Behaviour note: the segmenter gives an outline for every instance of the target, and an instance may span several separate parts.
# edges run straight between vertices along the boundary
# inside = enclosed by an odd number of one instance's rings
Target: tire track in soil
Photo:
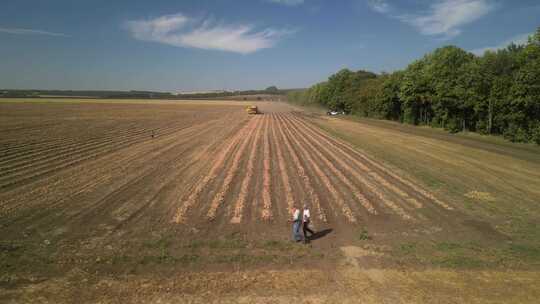
[[[270,149],[269,159],[270,158],[271,185],[270,193],[272,200],[272,205],[271,210],[273,216],[273,220],[278,220],[282,223],[282,219],[288,219],[292,215],[289,212],[286,189],[288,185],[284,185],[282,178],[282,171],[280,170],[277,152],[278,144],[273,136],[273,132],[276,127],[275,124],[275,118],[272,112],[267,114],[270,117],[269,122],[268,137]],[[302,187],[297,183],[294,184],[297,185],[290,189]],[[287,172],[285,173],[290,180],[291,175]],[[300,182],[297,179],[296,182]],[[287,168],[286,164],[285,168]]]
[[[348,221],[356,224],[357,220],[350,207],[345,201],[341,194],[337,190],[330,178],[322,169],[316,161],[308,152],[299,141],[293,132],[289,128],[286,122],[286,117],[283,117],[283,121],[282,121],[285,132],[289,134],[290,139],[304,156],[304,158],[311,166],[314,170],[316,175],[322,182],[331,195],[334,201]]]
[[[64,222],[65,224],[80,225],[87,227],[91,227],[100,224],[109,224],[112,228],[125,220],[121,210],[128,210],[134,207],[134,202],[138,202],[144,206],[155,191],[161,189],[163,180],[160,176],[162,166],[156,166],[144,173],[132,179],[122,187],[106,196],[105,198],[92,205],[89,209],[70,217]],[[164,162],[164,166],[178,161],[194,153],[195,145],[182,145],[182,150],[172,159]],[[107,232],[113,232],[114,228]]]
[[[7,156],[19,152],[29,151],[38,152],[42,151],[42,148],[59,147],[59,144],[68,145],[77,145],[82,142],[95,141],[107,141],[115,137],[119,137],[131,134],[149,134],[150,130],[161,131],[165,131],[183,126],[188,126],[196,124],[201,121],[190,118],[171,122],[163,121],[153,121],[141,123],[141,121],[123,123],[118,121],[114,123],[93,124],[91,129],[77,125],[62,126],[62,134],[55,130],[45,130],[39,134],[31,134],[33,141],[28,143],[29,138],[20,143],[16,143],[3,154]],[[69,134],[79,134],[79,137],[65,137],[65,127],[72,129]],[[220,118],[211,118],[206,121],[214,120]]]
[[[28,167],[29,162],[33,168],[42,163],[49,163],[60,156],[73,155],[81,154],[80,152],[95,150],[102,147],[121,147],[122,144],[127,143],[144,141],[149,139],[150,130],[143,129],[139,129],[135,132],[127,130],[118,134],[111,134],[103,138],[94,138],[82,141],[84,139],[74,140],[66,140],[50,145],[49,148],[33,153],[35,150],[25,151],[30,153],[30,155],[23,155],[20,162],[13,162],[13,160],[19,160],[19,158],[13,157],[8,159],[4,158],[1,159],[3,163],[9,161],[10,165],[6,166],[2,165],[3,169],[3,173],[7,171],[19,170]],[[160,137],[166,136],[194,126],[195,124],[190,125],[182,122],[182,123],[173,124],[161,129],[156,129]],[[59,152],[73,152],[68,154]],[[30,161],[24,161],[28,158],[31,158]],[[73,142],[68,145],[65,142]],[[41,154],[44,154],[39,157],[34,157]]]
[[[157,201],[157,198],[161,196],[163,191],[167,188],[171,188],[173,183],[180,184],[185,172],[196,165],[204,156],[208,155],[210,149],[216,145],[217,140],[214,138],[214,142],[208,143],[206,139],[201,138],[197,143],[190,141],[190,145],[203,146],[186,156],[177,157],[172,163],[180,163],[180,166],[160,166],[163,167],[169,168],[178,173],[174,174],[162,174],[166,179],[156,178],[160,184],[160,185],[152,196],[140,207],[133,211],[128,215],[127,219],[123,221],[115,227],[115,231],[143,216],[143,211],[150,209]],[[221,129],[216,131],[218,133],[223,130]],[[128,208],[127,211],[131,211],[132,208]],[[189,158],[188,162],[184,161]],[[209,129],[208,133],[212,133]]]
[[[56,222],[56,220],[52,220],[47,215],[53,211],[55,207],[63,204],[71,200],[74,200],[76,196],[88,192],[99,183],[108,181],[108,176],[100,176],[77,188],[75,192],[58,200],[51,206],[50,205],[44,206],[38,209],[26,209],[27,213],[19,214],[13,218],[13,213],[19,210],[12,208],[6,211],[0,212],[0,219],[8,219],[4,224],[9,227],[10,226],[24,225],[30,228],[36,227],[48,221]],[[65,209],[61,212],[66,213]],[[19,204],[23,206],[27,204]],[[19,205],[15,206],[19,208]],[[27,201],[21,200],[25,202]]]
[[[139,135],[144,133],[149,134],[149,130],[142,128],[138,128],[135,126],[130,126],[129,128],[117,133],[112,132],[105,133],[107,136],[78,139],[56,139],[54,140],[17,146],[9,151],[13,153],[6,153],[0,157],[0,167],[5,168],[9,168],[4,165],[9,162],[11,166],[13,160],[17,160],[20,161],[28,159],[34,160],[37,159],[35,156],[43,154],[46,156],[52,152],[58,153],[61,150],[68,150],[74,147],[83,147],[106,141],[111,141],[112,138],[125,137],[126,134],[131,135]],[[85,141],[81,144],[81,140]]]
[[[171,126],[176,127],[183,125],[192,125],[200,121],[196,112],[193,116],[187,117],[181,117],[180,122],[174,123],[175,119],[171,125],[171,121],[151,120],[149,124],[145,122],[145,128],[139,128],[141,121],[129,121],[125,122],[114,119],[101,120],[96,124],[92,120],[92,129],[98,130],[97,134],[83,126],[70,124],[66,126],[55,120],[51,123],[40,118],[39,127],[34,126],[24,128],[29,130],[23,140],[11,138],[4,142],[0,139],[0,159],[10,156],[19,152],[29,153],[42,150],[35,148],[50,147],[56,147],[69,144],[80,145],[81,140],[85,142],[97,139],[101,141],[133,132],[150,134],[151,129],[159,132],[167,129]],[[65,138],[64,133],[58,134],[57,129],[67,129],[71,129],[70,134],[79,134],[80,136],[76,138]],[[219,119],[219,115],[217,118],[212,116],[209,120]],[[124,112],[116,113],[121,117]],[[44,124],[50,126],[44,130]],[[50,131],[54,133],[51,138]],[[84,136],[90,134],[92,136]],[[31,131],[38,131],[37,133]]]
[[[113,212],[118,205],[122,206],[130,198],[137,197],[137,199],[147,196],[150,192],[145,185],[153,185],[153,182],[146,182],[160,172],[161,165],[146,166],[143,172],[137,171],[138,175],[128,180],[118,188],[108,193],[93,204],[89,208],[85,208],[74,213],[66,217],[64,223],[76,223],[80,224],[82,222],[88,224],[95,219],[103,219]],[[207,127],[200,129],[196,129],[195,133],[188,137],[182,137],[182,141],[177,141],[173,138],[168,140],[167,146],[163,146],[151,153],[146,153],[142,156],[154,159],[154,156],[165,155],[176,155],[171,159],[164,161],[167,164],[175,163],[181,160],[188,154],[197,147],[192,144],[192,138],[196,138],[205,133],[209,133],[212,129]],[[61,213],[49,220],[51,220],[68,212],[70,209],[64,209]],[[182,149],[177,153],[170,153],[176,149]],[[138,154],[138,158],[142,155]],[[166,165],[168,169],[170,166]]]
[[[146,182],[159,168],[156,167],[148,169],[142,174],[128,180],[119,187],[115,189],[91,204],[87,204],[78,209],[74,206],[69,205],[67,208],[62,208],[60,212],[55,212],[51,213],[60,202],[54,204],[55,206],[48,207],[38,214],[33,215],[34,221],[27,218],[22,219],[32,228],[43,226],[51,226],[61,218],[64,226],[77,225],[85,228],[91,226],[92,221],[96,221],[99,223],[104,224],[109,215],[111,215],[118,205],[123,206],[128,198],[136,197],[138,200],[149,193],[147,185],[151,183]],[[192,150],[188,147],[180,153],[183,156]],[[73,199],[73,196],[62,200],[62,204]]]
[[[319,149],[312,144],[313,138],[308,134],[300,129],[302,128],[292,122],[289,117],[286,118],[287,122],[291,128],[293,128],[298,134],[302,134],[304,136],[299,136],[306,145],[310,150],[315,152],[319,159],[321,159],[324,163],[338,178],[342,183],[346,185],[353,195],[364,208],[367,212],[373,215],[377,215],[378,213],[371,202],[368,200],[350,180],[350,179],[341,172],[332,162],[332,161],[320,152]],[[338,157],[332,153],[325,149],[328,153],[336,162],[353,176],[358,175]]]
[[[394,202],[387,198],[385,194],[378,190],[378,187],[353,168],[342,159],[347,158],[354,163],[369,175],[372,171],[359,162],[353,157],[342,150],[332,145],[332,143],[327,141],[318,135],[311,132],[307,131],[305,126],[303,134],[308,138],[323,151],[332,157],[336,162],[353,176],[361,184],[374,196],[388,208],[393,212],[397,214],[404,219],[411,220],[412,216]],[[333,147],[335,151],[334,153],[327,146]],[[322,145],[321,140],[329,145],[328,146]]]
[[[5,176],[0,179],[0,183],[3,181],[9,181],[4,184],[0,184],[0,188],[11,188],[16,187],[22,184],[29,183],[38,179],[59,171],[69,168],[88,160],[97,158],[145,141],[143,137],[140,140],[134,140],[126,139],[118,142],[114,145],[108,146],[105,144],[94,147],[89,147],[79,152],[85,152],[63,155],[59,155],[41,162],[40,165],[35,166],[31,165],[28,166],[29,170],[20,172],[15,175]],[[190,128],[189,126],[178,130],[177,129],[160,136],[165,137]],[[22,178],[12,180],[19,175]],[[69,161],[65,161],[68,159],[72,159]]]
[[[369,175],[383,186],[391,190],[415,208],[419,209],[423,207],[423,204],[418,201],[414,198],[410,196],[405,192],[394,185],[390,183],[385,179],[375,172],[371,171]]]
[[[179,173],[173,174],[173,178],[168,178],[168,182],[163,184],[150,200],[149,203],[144,205],[129,217],[127,221],[119,224],[119,226],[125,226],[130,222],[134,222],[138,220],[147,219],[146,212],[142,211],[153,209],[156,214],[155,219],[148,226],[153,227],[157,224],[163,224],[169,223],[175,206],[169,202],[174,201],[178,196],[178,190],[183,191],[190,190],[184,187],[186,181],[199,174],[204,167],[207,160],[216,152],[222,144],[219,139],[232,137],[231,133],[236,135],[234,122],[238,121],[233,118],[228,121],[221,121],[222,127],[218,125],[214,127],[215,132],[207,132],[213,134],[209,144],[207,139],[202,138],[199,144],[202,143],[200,151],[196,151],[186,158],[182,158],[181,164],[173,169]],[[155,207],[160,201],[163,206]],[[186,164],[185,159],[190,159]]]
[[[38,143],[34,144],[35,146],[39,145],[39,149],[24,150],[19,153],[12,153],[9,155],[2,156],[0,159],[0,167],[5,168],[15,167],[16,164],[24,163],[24,160],[29,159],[34,165],[36,161],[48,156],[54,152],[53,155],[57,155],[64,151],[75,150],[81,150],[87,147],[93,147],[97,144],[110,143],[116,143],[115,139],[144,139],[149,137],[151,130],[155,130],[161,137],[169,134],[176,129],[183,127],[185,128],[195,125],[182,122],[157,128],[138,128],[135,124],[127,129],[124,129],[118,132],[112,131],[104,133],[106,136],[77,139],[58,139],[40,144]],[[6,166],[4,165],[9,162],[10,166]],[[14,164],[13,160],[19,161]],[[41,157],[34,157],[41,154]],[[142,137],[145,133],[147,135]]]
[[[285,135],[283,129],[283,123],[281,120],[281,115],[275,114],[278,121],[278,130],[290,156],[291,156],[294,164],[297,169],[299,176],[303,183],[304,189],[307,193],[316,209],[318,213],[319,220],[323,222],[328,222],[325,210],[321,207],[320,199],[318,195],[313,188],[313,184],[310,177],[308,176],[304,167],[300,161],[299,157],[294,150],[291,145],[288,139]]]
[[[188,130],[178,132],[187,134],[178,134],[182,139],[179,143],[175,137],[163,137],[159,139],[154,146],[161,144],[158,147],[148,146],[151,150],[143,149],[144,150],[134,149],[129,151],[128,155],[117,155],[123,159],[113,160],[109,162],[116,164],[127,163],[137,163],[141,157],[163,153],[180,145],[190,141],[192,137],[196,137],[209,131],[206,123],[193,126]],[[65,172],[70,176],[70,180],[79,181],[89,180],[89,182],[80,186],[73,185],[70,189],[80,189],[75,193],[62,195],[60,199],[51,204],[41,203],[46,205],[39,209],[42,211],[33,214],[28,218],[40,218],[43,213],[50,209],[52,209],[75,197],[77,193],[81,192],[81,189],[86,189],[87,191],[97,185],[99,180],[105,177],[109,178],[111,175],[101,171],[106,170],[107,166],[102,167],[98,165],[98,168],[103,170],[85,170],[82,168],[76,171],[74,175],[68,174],[76,169],[74,167]],[[63,184],[62,180],[59,176],[57,182],[47,182],[45,187],[40,187],[24,193],[29,195],[34,194],[45,198],[47,193],[41,193],[43,189],[47,189],[60,182]],[[7,210],[8,200],[3,205],[2,215],[11,210],[16,210],[21,205],[27,205],[28,202],[13,194],[13,201],[22,203],[13,205]],[[115,155],[118,151],[108,155],[113,158],[118,158]],[[119,187],[123,187],[124,183]],[[83,178],[78,176],[85,176]],[[33,198],[31,201],[35,201]]]
[[[257,121],[256,126],[250,129],[248,133],[243,139],[237,151],[236,151],[231,165],[227,171],[225,176],[224,181],[219,190],[214,196],[211,203],[206,215],[208,220],[213,221],[216,217],[217,212],[219,207],[224,203],[225,197],[229,190],[232,182],[234,178],[237,174],[240,163],[244,155],[244,151],[252,139],[255,129],[256,128],[260,128],[262,124],[262,116],[259,120],[259,116],[252,119]],[[257,138],[253,138],[254,141]]]
[[[4,170],[4,167],[0,175],[0,183],[4,180],[22,176],[23,181],[24,177],[33,174],[39,174],[39,172],[46,172],[54,170],[55,165],[64,163],[66,159],[75,158],[73,159],[81,158],[93,152],[96,154],[109,152],[117,148],[121,148],[123,144],[132,142],[130,138],[126,138],[122,137],[120,141],[114,141],[100,142],[98,141],[80,146],[74,145],[76,148],[71,147],[58,150],[54,149],[41,157],[33,158],[19,166],[16,164],[11,167]]]
[[[370,193],[372,193],[379,201],[393,212],[404,219],[413,221],[415,219],[401,207],[391,200],[387,198],[385,194],[378,190],[378,187],[362,175],[357,172],[344,162],[341,157],[334,157],[336,162],[340,163],[341,166],[348,169],[358,181],[366,187]],[[318,146],[330,155],[334,154],[329,149],[320,143],[321,141],[325,143],[336,151],[338,155],[348,159],[359,167],[363,171],[369,175],[372,171],[356,159],[344,151],[335,146],[334,144],[323,137],[313,132],[309,132],[314,136],[313,142],[319,142]]]
[[[315,129],[314,127],[307,126],[312,132],[316,133],[320,136],[325,139],[325,142],[331,142],[329,144],[337,149],[341,149],[343,151],[347,150],[350,153],[359,157],[367,163],[373,166],[385,174],[395,179],[396,181],[409,188],[413,191],[422,196],[428,200],[433,202],[443,208],[447,210],[453,210],[454,208],[450,206],[446,203],[442,201],[437,198],[432,194],[421,187],[413,183],[393,172],[381,164],[371,159],[366,155],[357,150],[349,144],[341,141],[339,141],[324,133],[323,131]],[[306,125],[305,121],[297,115],[292,115],[301,123]],[[349,158],[355,159],[355,158],[349,155]]]
[[[263,137],[263,184],[262,195],[263,209],[261,213],[261,218],[265,221],[272,220],[272,214],[271,210],[272,206],[272,202],[270,193],[271,185],[271,176],[270,155],[269,132],[269,125],[270,119],[269,115],[265,115],[265,124]]]
[[[183,200],[174,217],[173,218],[173,222],[178,224],[185,223],[187,212],[195,205],[196,201],[206,186],[210,183],[219,175],[219,171],[224,164],[228,155],[235,146],[236,143],[244,136],[245,136],[248,130],[254,128],[256,121],[252,118],[249,123],[230,139],[229,144],[222,150],[220,152],[214,161],[214,163],[209,172],[195,187],[187,199]]]
[[[43,122],[38,126],[12,125],[8,127],[6,127],[0,126],[1,127],[3,127],[3,132],[7,134],[8,133],[12,132],[17,134],[23,130],[28,131],[39,131],[43,129],[45,127],[57,126],[60,124],[59,123],[51,120],[47,121],[48,120],[43,120]],[[2,140],[0,140],[0,146],[6,145],[10,145],[10,141],[15,141],[17,140],[12,138],[10,139],[6,139],[2,138]],[[0,153],[4,152],[0,149]]]
[[[11,178],[15,176],[19,176],[32,171],[37,171],[37,169],[51,167],[51,163],[60,163],[67,158],[72,158],[95,151],[103,151],[107,152],[107,148],[113,148],[122,147],[122,144],[128,143],[127,144],[143,140],[140,136],[136,135],[131,138],[129,137],[119,137],[118,140],[109,140],[105,142],[97,140],[91,142],[87,142],[81,145],[74,144],[68,147],[63,147],[60,149],[51,149],[35,154],[26,155],[20,160],[15,158],[16,162],[11,162],[9,166],[4,166],[0,174],[0,178],[4,178],[4,176],[11,174]],[[39,155],[38,158],[34,156]],[[59,145],[64,145],[60,143]]]
[[[181,128],[183,129],[176,131],[179,132],[196,132],[197,130],[195,127],[203,126],[209,124],[208,122],[203,124],[193,126],[186,128]],[[84,158],[87,159],[94,157],[96,155],[92,155],[88,156],[88,155]],[[76,164],[80,162],[78,162],[71,162],[68,164]],[[109,153],[114,153],[117,151],[112,151]],[[166,138],[168,138],[165,136],[159,139]],[[65,165],[62,167],[66,167]],[[190,133],[186,134],[187,135]]]
[[[171,154],[172,150],[178,148],[183,149],[178,153],[174,153],[176,156],[171,160],[166,161],[160,165],[153,167],[149,174],[146,174],[146,176],[159,173],[159,168],[169,168],[176,167],[172,164],[178,163],[182,163],[181,167],[179,171],[183,171],[189,167],[191,162],[186,164],[184,161],[186,159],[192,159],[194,155],[202,156],[206,150],[210,148],[210,144],[205,147],[202,152],[190,152],[197,149],[197,143],[205,143],[206,141],[204,137],[215,132],[219,134],[220,129],[219,126],[214,126],[213,122],[209,122],[204,124],[205,125],[197,134],[193,134],[188,137],[184,137],[181,142],[170,149],[160,152],[160,155],[166,155]],[[158,183],[162,183],[162,179],[159,179]],[[206,127],[207,124],[210,124],[210,127]],[[189,157],[185,157],[187,152]],[[216,132],[214,129],[218,129]],[[140,195],[144,197],[144,194]]]
[[[247,200],[250,188],[249,188],[252,182],[254,171],[257,148],[261,139],[260,136],[261,127],[258,127],[255,134],[255,139],[252,145],[249,153],[249,157],[246,169],[247,172],[243,179],[237,201],[234,207],[233,215],[230,221],[231,224],[237,224],[241,223],[243,216],[243,212],[245,205],[246,200]]]
[[[293,193],[288,172],[287,173],[287,168],[283,154],[281,146],[277,141],[278,137],[276,133],[277,118],[276,118],[275,114],[271,114],[272,120],[271,118],[272,124],[272,137],[275,144],[275,148],[278,162],[278,165],[282,182],[285,189],[285,195],[287,206],[288,214],[292,214],[295,206],[295,201],[293,197]]]
[[[56,185],[60,182],[59,180],[56,182],[50,182],[45,186],[47,187],[40,187],[32,189],[33,190],[29,193],[35,193],[40,192],[42,192],[37,194],[41,196],[48,194],[47,193],[46,191],[40,191],[44,188],[49,188]],[[12,201],[17,200],[15,197],[17,195],[13,195],[13,199],[4,202],[2,212],[7,212],[11,210],[15,209],[19,206],[17,204],[9,206],[12,208],[7,209],[7,205],[9,205]],[[97,176],[96,178],[88,183],[88,184],[77,187],[75,188],[80,189],[85,189],[86,187],[90,187],[93,183],[94,181],[99,179]],[[71,176],[73,181],[74,180],[79,180],[76,178],[77,174],[73,175],[75,176]],[[61,202],[65,200],[66,199],[64,198],[60,200],[57,202]],[[10,192],[19,191],[21,189],[17,189]],[[29,185],[25,185],[24,184],[23,189],[24,187]],[[76,191],[79,192],[81,191]]]

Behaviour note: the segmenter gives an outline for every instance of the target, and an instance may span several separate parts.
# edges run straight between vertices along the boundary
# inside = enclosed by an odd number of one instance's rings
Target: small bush
[[[531,142],[535,143],[539,145],[540,145],[540,124],[539,124],[531,130]]]
[[[362,241],[366,240],[370,240],[372,239],[367,230],[368,229],[362,228],[362,230],[360,232],[359,236],[359,240],[363,240]]]
[[[488,125],[486,121],[484,120],[478,120],[475,127],[476,131],[481,134],[485,134],[484,135],[489,133],[488,130]]]
[[[461,131],[462,126],[460,120],[456,119],[451,119],[449,120],[448,120],[445,126],[445,129],[451,133],[456,133],[460,131]]]
[[[505,138],[513,142],[529,142],[528,138],[527,133],[524,129],[514,124],[511,124],[504,132],[503,134],[504,138]]]

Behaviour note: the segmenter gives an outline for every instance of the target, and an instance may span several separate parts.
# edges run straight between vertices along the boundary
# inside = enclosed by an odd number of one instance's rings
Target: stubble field
[[[390,168],[377,159],[318,127],[309,116],[285,104],[273,102],[258,102],[262,115],[248,116],[243,109],[244,102],[106,102],[0,102],[0,215],[2,266],[0,289],[8,300],[16,302],[39,298],[45,301],[71,301],[78,293],[89,301],[128,299],[135,302],[157,298],[167,299],[163,292],[171,292],[178,297],[198,295],[216,300],[207,286],[213,281],[215,292],[229,296],[251,287],[254,295],[273,298],[259,283],[270,278],[260,278],[258,271],[272,274],[269,283],[286,302],[292,296],[278,282],[296,283],[294,277],[314,277],[313,286],[343,288],[355,280],[371,282],[373,302],[396,295],[378,295],[383,284],[359,269],[398,269],[404,265],[416,267],[422,262],[382,257],[403,241],[464,239],[488,244],[506,241],[506,236],[469,213],[447,193],[433,191],[423,184]],[[305,204],[310,206],[317,234],[309,247],[290,243],[290,211]],[[318,301],[334,301],[334,293],[316,293]],[[358,271],[334,273],[336,265]],[[183,282],[170,287],[167,276]],[[342,300],[354,300],[354,296],[347,292]],[[130,288],[141,292],[139,298],[129,292]],[[194,282],[190,285],[180,278],[187,276]],[[145,282],[151,286],[150,290],[141,289]],[[315,273],[305,273],[306,266]]]
[[[249,116],[238,106],[215,103],[200,105],[52,104],[2,104],[3,129],[0,185],[2,202],[1,209],[5,228],[33,227],[44,233],[54,229],[58,236],[84,233],[81,229],[92,227],[88,234],[98,236],[100,229],[114,233],[160,227],[193,227],[218,232],[237,226],[241,230],[249,231],[288,222],[293,207],[301,208],[306,202],[312,207],[315,225],[370,225],[379,223],[413,225],[444,218],[452,207],[415,183],[401,177],[345,143],[329,136],[282,104],[262,104],[262,115]]]

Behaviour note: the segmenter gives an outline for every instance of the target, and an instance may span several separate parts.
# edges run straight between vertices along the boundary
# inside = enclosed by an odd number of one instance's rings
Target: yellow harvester
[[[256,106],[247,106],[246,109],[247,113],[250,114],[258,114],[258,107]]]

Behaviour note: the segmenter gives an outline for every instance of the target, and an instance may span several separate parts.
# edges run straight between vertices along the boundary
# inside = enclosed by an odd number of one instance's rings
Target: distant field
[[[420,129],[375,121],[354,121],[343,118],[329,118],[276,102],[256,102],[263,114],[250,117],[243,107],[254,102],[55,99],[0,100],[0,301],[33,302],[38,298],[48,302],[99,301],[105,302],[212,301],[234,302],[248,293],[244,301],[285,303],[296,299],[306,280],[310,285],[310,302],[354,302],[361,294],[366,303],[422,303],[464,301],[482,303],[527,302],[539,296],[540,242],[538,227],[540,216],[540,161],[537,147],[510,144],[491,139],[448,135],[436,130]],[[299,207],[308,202],[318,232],[310,246],[290,242],[290,216],[292,207]],[[460,297],[452,298],[459,288]]]
[[[225,100],[192,100],[194,99],[186,100],[179,100],[173,99],[169,100],[165,99],[112,99],[90,98],[51,98],[0,98],[0,103],[30,103],[34,104],[45,103],[77,103],[106,104],[113,104],[117,103],[124,104],[174,104],[176,103],[198,105],[234,105],[249,104],[249,101]]]

